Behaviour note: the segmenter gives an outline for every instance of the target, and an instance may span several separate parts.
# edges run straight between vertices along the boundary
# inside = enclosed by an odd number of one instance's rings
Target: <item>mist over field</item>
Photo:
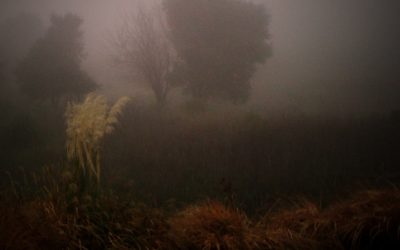
[[[400,1],[385,0],[111,0],[0,0],[0,249],[197,249],[201,250],[258,249],[274,250],[295,249],[400,249],[400,150]]]
[[[273,56],[263,65],[259,65],[258,73],[253,77],[251,106],[269,113],[283,113],[330,114],[341,115],[349,113],[353,115],[387,112],[398,108],[399,102],[399,50],[400,32],[397,28],[399,19],[397,15],[399,8],[397,1],[325,1],[310,0],[302,1],[282,0],[258,1],[265,5],[271,17],[270,31],[273,50]],[[118,69],[110,59],[113,52],[110,43],[110,36],[122,21],[122,16],[127,15],[140,5],[148,4],[152,1],[135,1],[121,0],[111,1],[75,1],[19,0],[15,1],[2,1],[2,19],[24,12],[39,15],[45,28],[51,13],[76,13],[84,19],[83,27],[87,58],[84,64],[89,73],[110,93],[123,93],[127,91],[133,95],[139,91],[146,93],[146,88],[137,83],[133,85],[129,76],[118,74]],[[8,35],[3,34],[5,40]]]

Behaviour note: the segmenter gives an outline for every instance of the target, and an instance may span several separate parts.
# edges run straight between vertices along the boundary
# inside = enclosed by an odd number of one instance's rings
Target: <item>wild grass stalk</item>
[[[87,176],[98,184],[100,183],[101,171],[102,144],[105,136],[112,133],[118,123],[118,117],[122,112],[123,108],[130,99],[126,97],[121,98],[111,107],[108,106],[106,97],[92,93],[86,97],[83,103],[79,104],[75,103],[69,104],[66,111],[66,116],[67,130],[66,128],[67,139],[66,146],[68,159],[72,162],[76,162],[83,176]]]

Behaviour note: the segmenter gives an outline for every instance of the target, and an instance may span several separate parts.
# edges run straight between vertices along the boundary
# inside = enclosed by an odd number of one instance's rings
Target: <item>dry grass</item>
[[[293,200],[294,204],[288,208],[284,208],[272,213],[267,213],[264,217],[260,219],[257,225],[261,230],[264,230],[264,234],[275,242],[276,244],[274,249],[342,249],[334,237],[329,232],[325,232],[326,234],[320,236],[321,228],[326,224],[326,219],[323,215],[323,212],[315,203],[303,198],[299,200]]]
[[[250,218],[241,210],[232,206],[227,206],[220,202],[210,200],[186,207],[168,214],[166,210],[150,207],[128,198],[122,198],[113,193],[102,192],[96,197],[85,195],[77,199],[71,198],[71,191],[61,170],[57,171],[52,168],[47,168],[35,177],[35,182],[45,192],[35,193],[31,197],[20,194],[16,200],[11,193],[2,193],[0,203],[0,249],[186,249],[223,250],[234,249],[298,250],[315,249],[400,249],[400,191],[396,189],[366,191],[355,194],[349,198],[338,202],[324,209],[306,199],[292,199],[292,205],[282,207],[259,218]]]
[[[397,188],[389,190],[374,190],[361,192],[357,193],[347,200],[343,200],[336,203],[325,209],[321,209],[314,203],[307,201],[302,202],[289,209],[284,209],[272,214],[268,214],[260,220],[257,226],[265,229],[266,236],[274,240],[277,244],[277,249],[400,249],[400,192]]]
[[[171,228],[171,232],[180,249],[202,249],[206,250],[227,249],[256,249],[260,247],[264,240],[260,238],[252,228],[250,221],[245,214],[237,209],[229,208],[218,202],[214,201],[209,201],[200,204],[187,207],[170,220]]]
[[[393,190],[381,191],[374,190],[361,192],[353,196],[350,200],[338,203],[327,210],[325,216],[329,219],[332,230],[338,239],[346,249],[400,249],[400,192],[397,188]]]
[[[105,135],[112,133],[115,128],[114,126],[118,123],[118,117],[121,113],[123,108],[130,99],[126,97],[122,97],[110,108],[105,97],[91,92],[86,98],[82,104],[69,104],[66,111],[67,125],[67,154],[69,161],[77,160],[82,172],[94,177],[98,184],[100,181],[100,174],[101,170],[100,163],[102,144]]]
[[[46,211],[42,210],[42,205],[38,202],[31,202],[18,207],[6,207],[2,206],[0,209],[0,249],[61,249],[65,244],[67,239],[57,231],[57,227],[55,221],[51,221],[46,215]]]

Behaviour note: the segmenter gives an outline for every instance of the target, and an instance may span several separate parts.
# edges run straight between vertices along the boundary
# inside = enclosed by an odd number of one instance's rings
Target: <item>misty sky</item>
[[[371,112],[400,108],[400,56],[399,1],[381,0],[356,0],[352,1],[334,0],[258,0],[265,3],[271,16],[271,31],[273,47],[273,56],[260,70],[255,78],[252,104],[271,110],[281,108],[288,110],[310,112],[341,112],[345,110],[351,112]],[[108,37],[118,25],[121,20],[121,15],[128,13],[130,9],[134,9],[137,1],[130,0],[0,0],[0,14],[3,18],[21,11],[27,11],[40,14],[45,22],[51,13],[61,13],[72,12],[84,17],[86,49],[88,54],[85,66],[93,77],[108,90],[116,86],[131,86],[123,78],[113,74]]]

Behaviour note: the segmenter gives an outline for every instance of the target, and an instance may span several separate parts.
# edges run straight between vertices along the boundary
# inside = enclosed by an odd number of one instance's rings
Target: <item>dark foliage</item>
[[[14,73],[13,71],[18,61],[22,59],[26,54],[29,50],[34,42],[42,35],[43,30],[43,26],[40,18],[34,14],[28,13],[21,13],[14,16],[7,18],[0,23],[0,34],[2,34],[0,38],[1,61],[3,62],[8,78]]]
[[[269,18],[263,6],[239,0],[166,0],[165,5],[173,43],[182,62],[178,66],[171,77],[175,81],[181,81],[185,86],[190,94],[196,97],[216,97],[238,102],[244,101],[248,98],[250,87],[250,80],[255,71],[256,63],[263,63],[270,54],[271,50],[268,40],[269,36],[268,30]]]
[[[79,17],[71,14],[63,16],[52,16],[51,21],[51,25],[44,37],[38,40],[32,48],[26,58],[20,64],[17,69],[17,80],[20,86],[22,92],[34,100],[49,100],[53,103],[59,103],[63,98],[68,100],[78,98],[87,93],[95,89],[96,85],[93,81],[81,68],[81,64],[83,57],[83,50],[82,33],[80,29],[82,21]]]
[[[246,209],[253,210],[263,205],[277,195],[291,194],[300,192],[322,200],[324,202],[352,187],[367,183],[380,185],[388,182],[399,183],[398,164],[399,133],[395,124],[389,118],[347,119],[302,118],[298,119],[266,119],[254,114],[234,114],[228,111],[202,114],[195,117],[173,114],[161,116],[156,112],[133,104],[128,108],[117,132],[106,140],[104,159],[108,176],[107,181],[112,181],[123,189],[130,188],[143,191],[143,196],[147,199],[160,202],[170,199],[189,202],[205,196],[220,197],[222,193],[234,193],[236,201]],[[222,179],[226,180],[223,185],[219,185]]]

